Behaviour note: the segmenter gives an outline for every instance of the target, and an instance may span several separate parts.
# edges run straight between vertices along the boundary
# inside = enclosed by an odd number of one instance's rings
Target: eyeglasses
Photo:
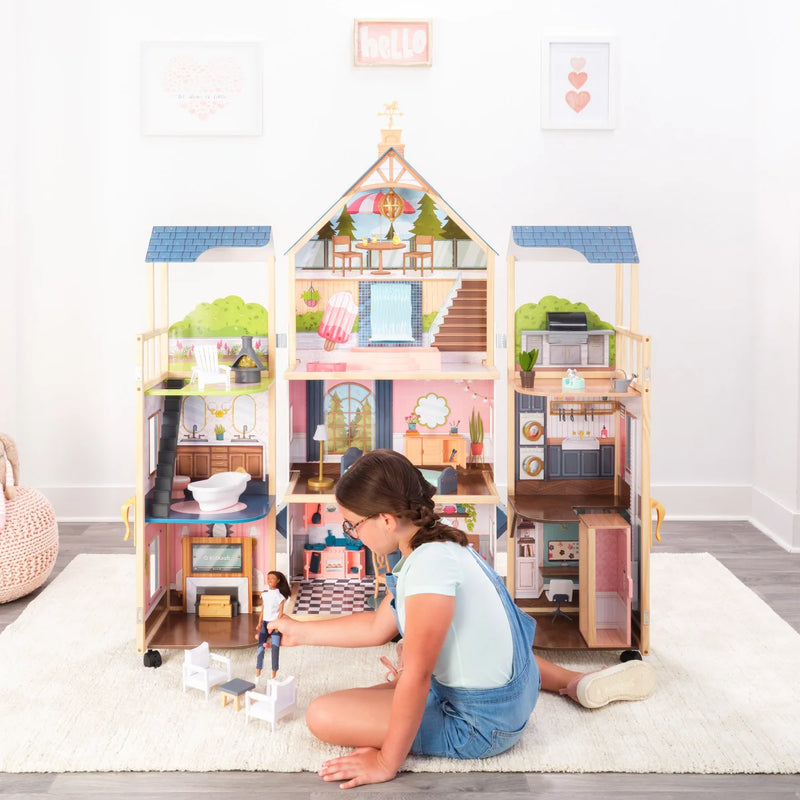
[[[354,539],[358,539],[359,538],[357,534],[358,529],[364,522],[379,515],[373,514],[360,520],[355,523],[350,522],[346,520],[342,522],[342,529],[344,533]]]

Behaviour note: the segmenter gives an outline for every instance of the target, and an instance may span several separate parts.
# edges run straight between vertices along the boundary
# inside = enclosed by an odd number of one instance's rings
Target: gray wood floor
[[[715,775],[478,773],[454,775],[403,773],[392,783],[355,789],[357,797],[396,798],[433,793],[438,800],[461,797],[466,792],[509,800],[534,796],[542,800],[590,797],[594,800],[657,796],[659,800],[699,796],[743,800],[779,798],[800,798],[800,777],[796,775]],[[237,798],[262,794],[313,800],[340,796],[337,785],[323,783],[316,775],[308,773],[112,773],[0,774],[0,794],[5,798],[105,798],[114,797],[174,800],[202,797]],[[653,552],[710,552],[795,628],[800,632],[800,554],[788,554],[746,522],[666,522],[662,530],[663,544],[656,545]],[[122,524],[61,524],[60,550],[53,577],[78,553],[133,553],[131,545],[122,541]],[[0,630],[15,620],[37,593],[0,607]],[[0,728],[0,740],[8,733]]]

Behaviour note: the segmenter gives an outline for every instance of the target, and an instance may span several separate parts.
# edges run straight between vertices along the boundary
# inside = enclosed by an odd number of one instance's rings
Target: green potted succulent
[[[224,426],[220,424],[217,424],[214,429],[216,436],[216,440],[223,440],[224,436],[225,430]]]
[[[469,425],[469,429],[471,445],[470,446],[472,455],[482,455],[483,451],[483,444],[484,432],[482,419],[480,414],[473,409],[470,419]]]
[[[520,350],[518,361],[521,372],[521,384],[523,388],[533,388],[534,384],[534,372],[533,368],[538,360],[539,352],[538,348],[532,348],[530,351]]]

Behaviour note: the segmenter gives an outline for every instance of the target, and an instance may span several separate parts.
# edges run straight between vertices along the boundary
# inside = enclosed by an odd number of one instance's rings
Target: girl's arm
[[[340,788],[346,788],[391,780],[396,774],[409,752],[422,720],[430,687],[430,681],[454,613],[455,599],[451,595],[421,594],[405,598],[406,620],[403,643],[404,667],[397,680],[392,702],[387,734],[380,749],[361,747],[346,756],[328,760],[318,774],[326,781],[344,780]]]
[[[272,630],[278,630],[282,635],[282,645],[290,646],[301,645],[314,645],[348,647],[376,646],[388,642],[397,635],[398,631],[395,618],[387,595],[375,612],[362,612],[327,620],[299,620],[283,615],[272,623]]]

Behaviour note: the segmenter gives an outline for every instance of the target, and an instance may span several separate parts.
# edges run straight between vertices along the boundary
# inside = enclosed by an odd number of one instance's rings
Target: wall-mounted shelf
[[[613,416],[617,410],[617,401],[577,400],[551,400],[549,404],[549,413],[556,416],[562,413],[574,413],[582,414],[590,412],[598,416]]]

